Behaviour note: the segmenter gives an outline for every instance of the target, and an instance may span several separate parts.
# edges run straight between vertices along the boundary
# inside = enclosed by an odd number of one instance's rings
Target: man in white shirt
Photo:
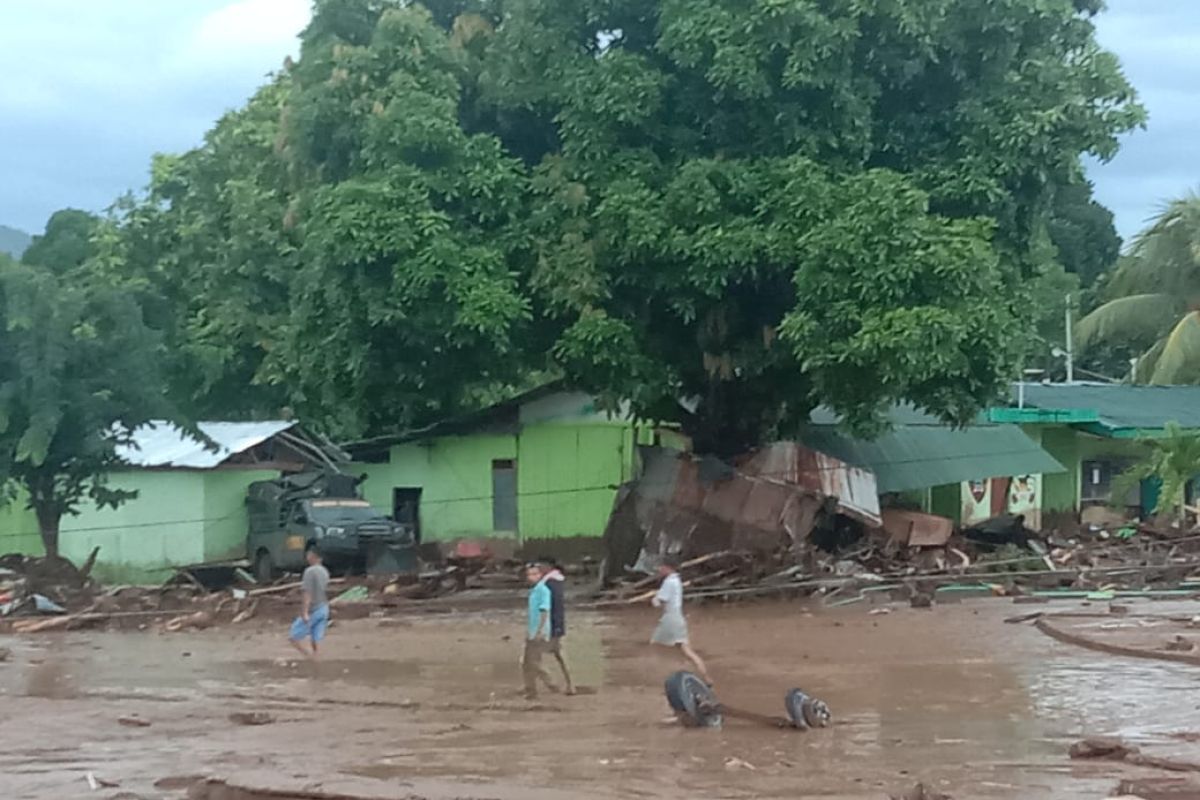
[[[663,580],[658,592],[652,599],[652,605],[663,609],[662,616],[651,638],[651,643],[669,647],[678,647],[693,664],[701,677],[711,686],[712,682],[702,658],[690,647],[687,623],[682,611],[683,595],[682,581],[678,573],[679,563],[675,556],[666,556],[659,568],[659,573]]]

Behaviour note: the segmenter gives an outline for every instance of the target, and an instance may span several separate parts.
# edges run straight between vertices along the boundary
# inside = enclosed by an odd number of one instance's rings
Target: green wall
[[[1084,461],[1103,457],[1136,458],[1145,451],[1135,440],[1099,437],[1064,426],[1048,426],[1041,429],[1040,435],[1042,447],[1068,469],[1065,473],[1048,474],[1043,476],[1043,511],[1069,511],[1078,509],[1081,495],[1081,468]]]
[[[171,566],[244,558],[247,528],[246,489],[251,482],[278,476],[277,470],[139,470],[112,474],[109,484],[114,488],[137,491],[138,496],[115,509],[99,509],[87,504],[77,516],[62,519],[59,551],[79,565],[97,545],[100,549],[94,573],[103,583],[156,583],[169,576]]]
[[[246,540],[248,528],[248,515],[246,503],[247,490],[251,482],[262,480],[269,480],[279,476],[279,472],[271,470],[235,470],[228,469],[197,473],[197,477],[202,477],[204,486],[204,561],[234,560],[246,557]]]
[[[432,541],[471,537],[512,536],[492,529],[492,461],[515,458],[517,470],[519,536],[520,540],[601,535],[611,511],[616,486],[633,477],[635,428],[632,424],[592,420],[576,424],[558,420],[524,426],[518,434],[441,437],[427,442],[408,443],[392,447],[388,464],[355,464],[350,471],[369,475],[363,486],[364,497],[380,510],[390,514],[394,487],[422,487],[420,511],[423,540]]]
[[[615,425],[544,425],[527,428],[521,432],[518,442],[518,516],[522,540],[574,536],[601,536],[608,519],[617,486],[632,477],[633,428]]]
[[[94,573],[101,581],[120,582],[137,582],[159,580],[167,575],[166,565],[196,563],[203,560],[205,505],[203,475],[188,471],[131,471],[113,474],[108,481],[111,488],[138,491],[138,497],[124,503],[116,509],[100,509],[86,505],[78,516],[64,518],[61,525],[60,552],[77,564],[81,563],[97,545],[101,547]]]
[[[392,488],[397,487],[421,487],[420,515],[422,536],[427,541],[486,535],[512,535],[507,532],[492,532],[492,461],[518,458],[517,438],[508,434],[440,438],[428,443],[409,443],[394,447],[391,452],[389,469],[384,472],[387,483],[377,484],[371,479],[364,486],[364,494],[373,505],[390,514],[392,507]],[[518,462],[518,482],[521,478],[522,465]]]
[[[11,553],[19,553],[29,555],[42,555],[44,551],[35,514],[25,506],[27,495],[23,492],[19,492],[12,502],[0,508],[0,555]]]

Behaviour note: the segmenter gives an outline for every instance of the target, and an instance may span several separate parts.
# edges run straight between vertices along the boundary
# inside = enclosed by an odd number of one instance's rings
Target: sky
[[[68,206],[101,212],[120,194],[146,186],[151,155],[157,152],[180,152],[196,145],[221,114],[240,105],[296,48],[296,36],[308,20],[309,0],[0,0],[0,157],[0,223],[39,233],[51,211]],[[1200,138],[1193,131],[1200,106],[1200,3],[1195,0],[1109,0],[1109,10],[1097,21],[1100,42],[1117,53],[1150,114],[1148,127],[1125,138],[1121,153],[1109,164],[1092,164],[1089,169],[1100,200],[1115,212],[1119,232],[1127,238],[1137,231],[1164,200],[1200,187]]]

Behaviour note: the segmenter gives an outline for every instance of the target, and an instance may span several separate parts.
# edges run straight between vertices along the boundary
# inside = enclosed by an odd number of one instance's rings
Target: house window
[[[517,468],[516,461],[511,459],[492,460],[492,497],[493,531],[518,532],[517,497]]]
[[[1119,507],[1131,507],[1140,505],[1140,490],[1136,487],[1132,488],[1125,498],[1112,498],[1112,482],[1132,465],[1129,459],[1107,458],[1083,461],[1081,465],[1081,503],[1087,505],[1110,504]]]

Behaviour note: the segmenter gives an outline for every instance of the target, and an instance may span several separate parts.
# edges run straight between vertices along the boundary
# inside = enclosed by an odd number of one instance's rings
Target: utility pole
[[[1068,293],[1066,297],[1065,320],[1065,344],[1066,342],[1065,355],[1066,383],[1071,384],[1074,382],[1073,345],[1072,316],[1072,296]]]

